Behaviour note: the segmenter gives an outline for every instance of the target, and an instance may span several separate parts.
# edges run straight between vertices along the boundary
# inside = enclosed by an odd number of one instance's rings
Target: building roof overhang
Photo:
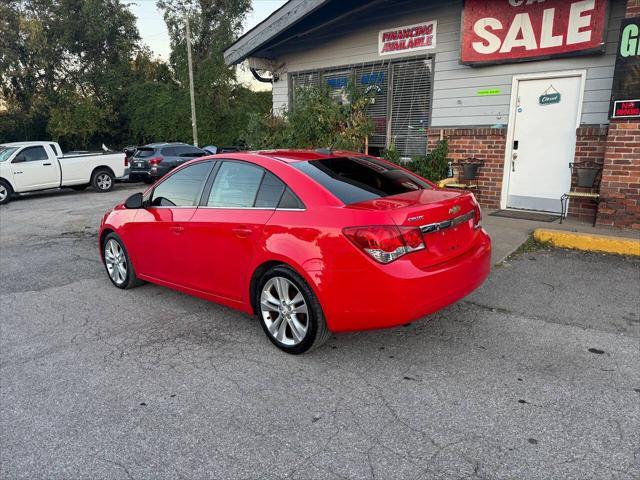
[[[288,30],[324,5],[330,3],[332,0],[290,0],[285,4],[274,12],[266,19],[255,27],[247,32],[237,40],[224,51],[224,58],[227,65],[233,65],[241,62],[254,53],[260,50],[273,40]]]

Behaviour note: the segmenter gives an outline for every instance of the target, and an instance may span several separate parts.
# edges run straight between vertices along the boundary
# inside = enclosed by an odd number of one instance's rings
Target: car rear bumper
[[[473,246],[463,254],[444,263],[425,268],[419,268],[409,261],[399,261],[380,267],[374,264],[367,271],[349,272],[341,272],[333,277],[329,283],[320,289],[321,300],[328,325],[331,331],[341,332],[393,327],[412,322],[462,299],[480,286],[489,275],[491,263],[491,242],[489,237],[484,231],[480,231]]]

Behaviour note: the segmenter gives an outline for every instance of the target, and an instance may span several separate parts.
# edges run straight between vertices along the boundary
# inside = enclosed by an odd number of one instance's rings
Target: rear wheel
[[[13,192],[12,188],[9,184],[9,183],[4,180],[0,180],[0,205],[10,202]]]
[[[107,192],[113,189],[115,181],[113,174],[109,171],[105,169],[95,171],[93,175],[91,180],[91,184],[94,190],[100,192]]]
[[[116,287],[123,289],[128,289],[140,285],[145,282],[138,279],[125,247],[119,236],[114,233],[109,233],[105,238],[103,245],[103,260],[106,270],[111,281]]]
[[[320,346],[329,338],[330,332],[327,327],[321,307],[314,293],[302,277],[290,268],[283,266],[276,266],[271,269],[263,276],[258,285],[255,302],[257,312],[264,331],[272,343],[285,352],[292,354],[300,354]]]

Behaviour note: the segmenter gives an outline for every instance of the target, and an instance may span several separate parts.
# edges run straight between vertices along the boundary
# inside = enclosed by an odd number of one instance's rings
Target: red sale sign
[[[568,55],[587,52],[604,51],[605,44],[607,0],[465,0],[463,14],[461,42],[461,62],[465,64],[505,63]]]

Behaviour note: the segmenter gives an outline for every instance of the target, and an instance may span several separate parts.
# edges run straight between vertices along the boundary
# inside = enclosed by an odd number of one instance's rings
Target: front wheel
[[[94,190],[98,192],[107,192],[112,190],[115,182],[115,179],[112,173],[107,170],[103,169],[101,170],[97,170],[93,175],[91,180],[91,184]]]
[[[325,343],[330,336],[319,301],[304,279],[296,272],[286,266],[276,266],[269,270],[260,280],[256,294],[255,304],[262,327],[270,341],[280,349],[291,354],[300,354],[320,346]]]
[[[144,283],[136,277],[135,271],[122,241],[119,236],[114,233],[109,233],[106,237],[103,244],[103,262],[111,282],[117,287],[123,289],[129,289]]]
[[[9,203],[13,194],[13,191],[9,183],[3,180],[0,180],[0,205],[4,204]]]

